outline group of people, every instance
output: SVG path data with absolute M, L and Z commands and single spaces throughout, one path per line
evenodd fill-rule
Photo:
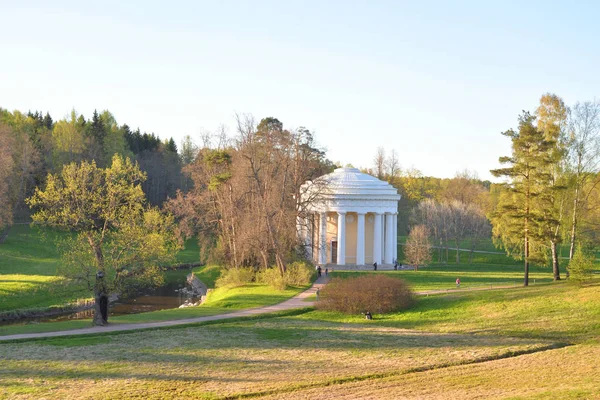
M 316 269 L 318 277 L 321 277 L 323 272 L 321 266 L 317 264 Z M 325 268 L 325 276 L 328 276 L 328 268 Z
M 398 267 L 399 265 L 397 260 L 395 260 L 394 263 L 394 270 L 398 270 Z M 377 271 L 378 264 L 376 261 L 373 265 L 374 271 Z

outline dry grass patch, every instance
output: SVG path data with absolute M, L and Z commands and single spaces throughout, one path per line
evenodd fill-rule
M 596 344 L 585 344 L 477 364 L 458 366 L 378 379 L 334 385 L 262 397 L 266 399 L 374 399 L 496 399 L 516 398 L 565 399 L 600 398 L 600 346 Z
M 35 342 L 2 344 L 0 348 L 0 380 L 1 394 L 8 397 L 83 398 L 134 398 L 142 395 L 146 398 L 210 398 L 268 391 L 288 391 L 299 385 L 320 385 L 337 380 L 376 374 L 394 374 L 412 369 L 463 363 L 483 358 L 500 356 L 519 351 L 539 349 L 549 343 L 536 340 L 448 334 L 434 334 L 374 325 L 354 325 L 302 320 L 289 318 L 227 323 L 207 326 L 75 339 L 54 339 Z

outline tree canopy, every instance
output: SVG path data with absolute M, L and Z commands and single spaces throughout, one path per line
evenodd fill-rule
M 60 272 L 65 276 L 86 283 L 89 289 L 94 291 L 98 303 L 101 298 L 136 285 L 155 285 L 160 283 L 162 278 L 161 265 L 171 262 L 180 245 L 175 232 L 174 219 L 154 208 L 147 208 L 141 185 L 146 176 L 130 159 L 115 155 L 110 166 L 106 168 L 98 168 L 94 162 L 72 163 L 64 166 L 60 174 L 49 174 L 44 189 L 37 188 L 27 202 L 36 212 L 31 216 L 35 224 L 67 230 L 75 234 L 60 245 L 64 262 Z M 106 323 L 97 304 L 94 320 L 97 325 Z

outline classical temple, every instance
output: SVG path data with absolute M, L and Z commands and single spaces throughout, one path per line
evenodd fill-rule
M 338 168 L 334 172 L 304 184 L 302 198 L 306 205 L 307 217 L 298 219 L 298 233 L 307 250 L 307 256 L 320 265 L 333 264 L 339 266 L 356 266 L 371 265 L 376 262 L 380 265 L 393 263 L 397 257 L 397 213 L 400 196 L 395 188 L 386 182 L 364 173 L 355 168 Z

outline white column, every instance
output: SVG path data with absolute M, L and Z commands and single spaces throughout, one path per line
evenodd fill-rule
M 326 230 L 327 228 L 326 213 L 321 211 L 320 215 L 320 219 L 319 242 L 319 264 L 326 264 L 327 260 L 326 255 L 327 257 L 326 250 Z
M 346 236 L 346 212 L 338 212 L 337 240 L 338 244 L 337 251 L 337 265 L 345 265 L 345 248 L 346 242 L 345 244 Z
M 385 243 L 385 251 L 384 264 L 392 264 L 393 252 L 392 238 L 393 236 L 393 216 L 390 212 L 385 214 L 386 220 Z
M 313 233 L 312 222 L 313 224 L 312 214 L 310 214 L 306 217 L 305 221 L 306 227 L 306 243 L 307 255 L 308 259 L 314 261 L 313 252 Z
M 356 265 L 365 265 L 365 213 L 358 213 L 357 228 L 357 253 Z
M 374 213 L 374 224 L 373 247 L 373 262 L 379 265 L 381 264 L 382 244 L 382 214 L 378 213 Z
M 397 255 L 398 245 L 397 222 L 397 218 L 399 214 L 395 213 L 393 215 L 393 242 L 393 260 L 397 260 L 398 254 Z
M 382 262 L 385 257 L 385 214 L 381 214 L 381 260 Z

